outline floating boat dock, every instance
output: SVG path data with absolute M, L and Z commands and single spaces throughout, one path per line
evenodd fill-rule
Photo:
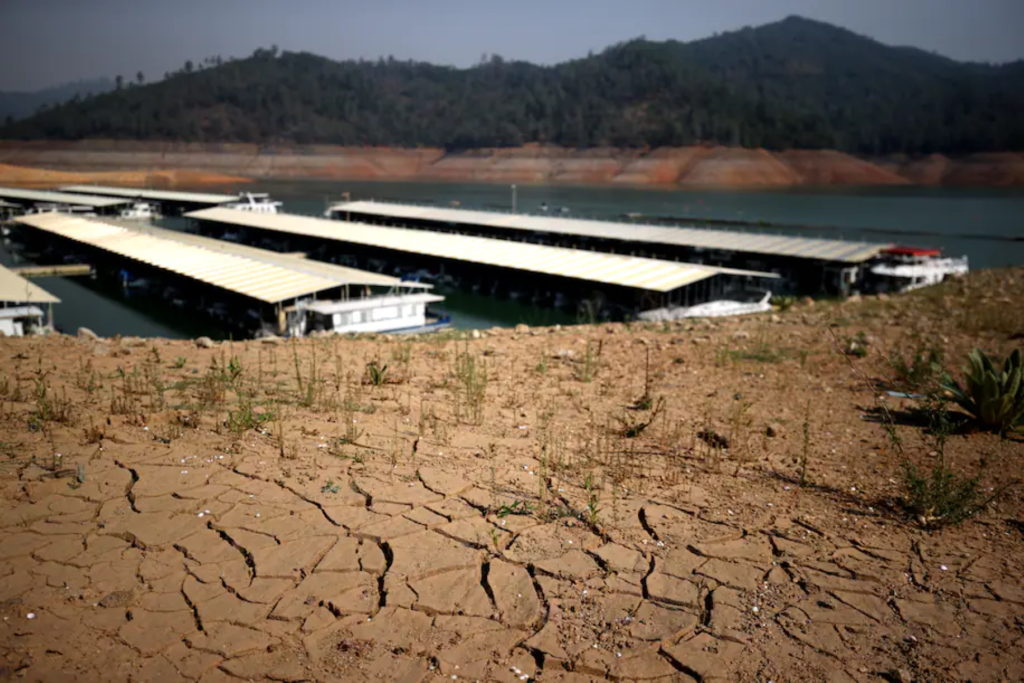
M 794 291 L 816 290 L 823 284 L 833 293 L 844 293 L 863 276 L 861 265 L 875 258 L 891 244 L 688 227 L 670 227 L 632 223 L 415 205 L 370 201 L 351 201 L 333 204 L 327 211 L 327 215 L 341 220 L 489 236 L 495 236 L 613 252 L 626 251 L 633 254 L 781 273 Z
M 202 193 L 108 186 L 90 185 L 68 185 L 60 188 L 62 192 L 77 194 L 87 194 L 120 198 L 127 200 L 141 200 L 158 203 L 162 206 L 171 206 L 180 211 L 194 210 L 199 208 L 237 202 L 240 197 L 236 194 Z
M 0 265 L 0 332 L 8 336 L 21 336 L 53 325 L 53 313 L 52 304 L 59 303 L 60 299 L 6 267 Z M 48 310 L 46 314 L 37 304 L 46 304 Z M 48 318 L 44 324 L 44 317 Z
M 307 330 L 308 318 L 304 306 L 321 299 L 351 301 L 350 288 L 366 295 L 371 287 L 384 288 L 388 295 L 421 293 L 430 288 L 429 284 L 402 281 L 398 278 L 161 228 L 51 213 L 21 216 L 14 220 L 16 225 L 32 228 L 43 241 L 52 245 L 54 237 L 63 238 L 72 249 L 85 248 L 93 258 L 86 259 L 109 266 L 96 271 L 109 275 L 116 272 L 126 287 L 137 283 L 170 304 L 188 310 L 202 309 L 221 314 L 226 322 L 246 321 L 247 327 L 287 334 L 301 334 Z M 422 320 L 423 302 L 417 299 L 408 304 L 421 306 L 416 312 Z M 211 290 L 219 291 L 220 297 L 211 299 Z M 371 296 L 367 308 L 376 310 Z M 129 272 L 123 265 L 126 260 L 134 272 Z M 382 320 L 388 316 L 377 312 L 377 319 Z M 169 286 L 162 283 L 169 279 L 174 280 Z
M 607 294 L 612 288 L 632 292 L 633 310 L 641 297 L 646 308 L 673 303 L 694 303 L 712 298 L 738 281 L 747 284 L 756 282 L 763 290 L 765 282 L 779 279 L 777 274 L 599 252 L 418 229 L 384 227 L 353 222 L 342 223 L 326 219 L 286 214 L 261 215 L 214 207 L 185 215 L 210 227 L 251 229 L 297 238 L 310 253 L 322 253 L 327 243 L 343 244 L 347 254 L 362 254 L 368 259 L 387 254 L 397 257 L 396 261 L 407 268 L 413 263 L 435 268 L 439 263 L 446 268 L 457 264 L 486 269 L 478 274 L 485 280 L 513 280 L 513 286 L 565 288 L 566 284 L 575 284 L 577 289 L 592 291 L 599 285 Z
M 92 274 L 93 270 L 91 266 L 87 264 L 62 264 L 58 265 L 40 265 L 22 266 L 12 267 L 13 271 L 23 277 L 29 278 L 34 277 L 58 277 L 87 276 Z

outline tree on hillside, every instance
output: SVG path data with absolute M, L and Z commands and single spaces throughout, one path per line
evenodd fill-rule
M 459 69 L 391 58 L 337 62 L 306 53 L 279 52 L 277 46 L 257 49 L 248 59 L 206 59 L 207 68 L 197 70 L 191 60 L 160 82 L 57 107 L 0 129 L 1 137 L 80 139 L 86 137 L 308 144 L 435 146 L 458 149 L 540 142 L 581 148 L 603 146 L 643 147 L 721 144 L 773 148 L 832 148 L 863 154 L 944 152 L 953 153 L 1024 148 L 1024 63 L 994 67 L 959 63 L 919 51 L 890 47 L 818 22 L 796 19 L 689 43 L 636 39 L 615 45 L 598 54 L 546 67 L 485 54 L 473 68 Z

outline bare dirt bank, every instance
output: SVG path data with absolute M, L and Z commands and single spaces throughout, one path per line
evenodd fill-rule
M 390 681 L 479 680 L 845 681 L 1022 680 L 1024 501 L 1016 488 L 961 525 L 926 533 L 900 509 L 901 452 L 924 468 L 940 458 L 908 399 L 885 398 L 899 421 L 890 438 L 876 419 L 880 382 L 893 386 L 889 352 L 933 343 L 953 369 L 974 345 L 1005 356 L 1024 322 L 1024 270 L 986 271 L 909 296 L 796 306 L 785 312 L 740 320 L 488 331 L 477 338 L 340 338 L 212 343 L 57 336 L 0 340 L 0 676 L 31 681 Z M 1020 438 L 966 431 L 952 434 L 941 449 L 951 467 L 979 475 L 985 491 L 1019 475 L 1024 461 Z M 841 352 L 850 337 L 868 346 L 862 359 Z M 365 366 L 387 364 L 386 382 L 374 385 Z M 657 408 L 636 406 L 646 389 Z
M 13 165 L 0 163 L 0 185 L 16 185 L 22 187 L 50 187 L 63 184 L 108 184 L 134 187 L 159 188 L 186 187 L 200 185 L 235 184 L 252 180 L 248 178 L 201 171 L 181 169 L 98 171 L 64 171 Z
M 776 152 L 760 149 L 713 147 L 659 148 L 651 150 L 604 148 L 577 150 L 537 145 L 497 149 L 488 148 L 448 153 L 441 149 L 357 148 L 320 145 L 300 146 L 264 146 L 234 143 L 214 144 L 87 140 L 78 142 L 0 141 L 0 163 L 78 173 L 135 172 L 156 173 L 190 172 L 200 174 L 194 178 L 168 180 L 172 184 L 203 184 L 219 182 L 218 177 L 366 180 L 430 180 L 464 182 L 603 184 L 663 187 L 759 188 L 809 186 L 921 185 L 932 186 L 1024 186 L 1024 154 L 1014 152 L 977 154 L 956 159 L 937 154 L 919 158 L 900 156 L 867 160 L 833 150 L 791 150 Z

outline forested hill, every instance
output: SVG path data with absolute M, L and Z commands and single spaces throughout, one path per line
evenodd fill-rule
M 0 92 L 0 121 L 16 120 L 30 116 L 44 107 L 62 103 L 71 99 L 84 97 L 114 89 L 115 85 L 113 80 L 105 78 L 98 78 L 67 83 L 35 91 L 27 92 L 8 91 Z
M 34 139 L 116 138 L 157 140 L 322 143 L 349 145 L 432 146 L 459 149 L 540 142 L 572 147 L 654 147 L 713 143 L 770 148 L 833 148 L 861 154 L 945 152 L 950 153 L 1024 149 L 1024 62 L 995 66 L 961 63 L 915 49 L 891 47 L 824 23 L 794 17 L 689 43 L 631 40 L 594 55 L 549 67 L 494 58 L 468 69 L 392 60 L 336 62 L 310 54 L 258 50 L 252 57 L 183 70 L 158 83 L 130 87 L 62 105 L 0 129 L 0 137 Z

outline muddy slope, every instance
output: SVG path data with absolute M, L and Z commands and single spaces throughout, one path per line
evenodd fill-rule
M 661 148 L 650 150 L 604 149 L 574 150 L 538 145 L 448 153 L 439 149 L 354 148 L 318 145 L 309 147 L 137 142 L 125 141 L 35 142 L 0 141 L 0 163 L 70 172 L 191 172 L 201 181 L 203 174 L 257 178 L 296 178 L 354 180 L 436 180 L 462 182 L 613 184 L 661 187 L 758 188 L 806 186 L 926 185 L 933 186 L 1024 186 L 1024 153 L 979 154 L 953 159 L 940 155 L 917 158 L 862 159 L 835 150 L 792 150 L 777 152 L 758 149 L 715 147 Z M 15 176 L 5 181 L 20 184 Z M 34 182 L 30 173 L 25 183 Z

